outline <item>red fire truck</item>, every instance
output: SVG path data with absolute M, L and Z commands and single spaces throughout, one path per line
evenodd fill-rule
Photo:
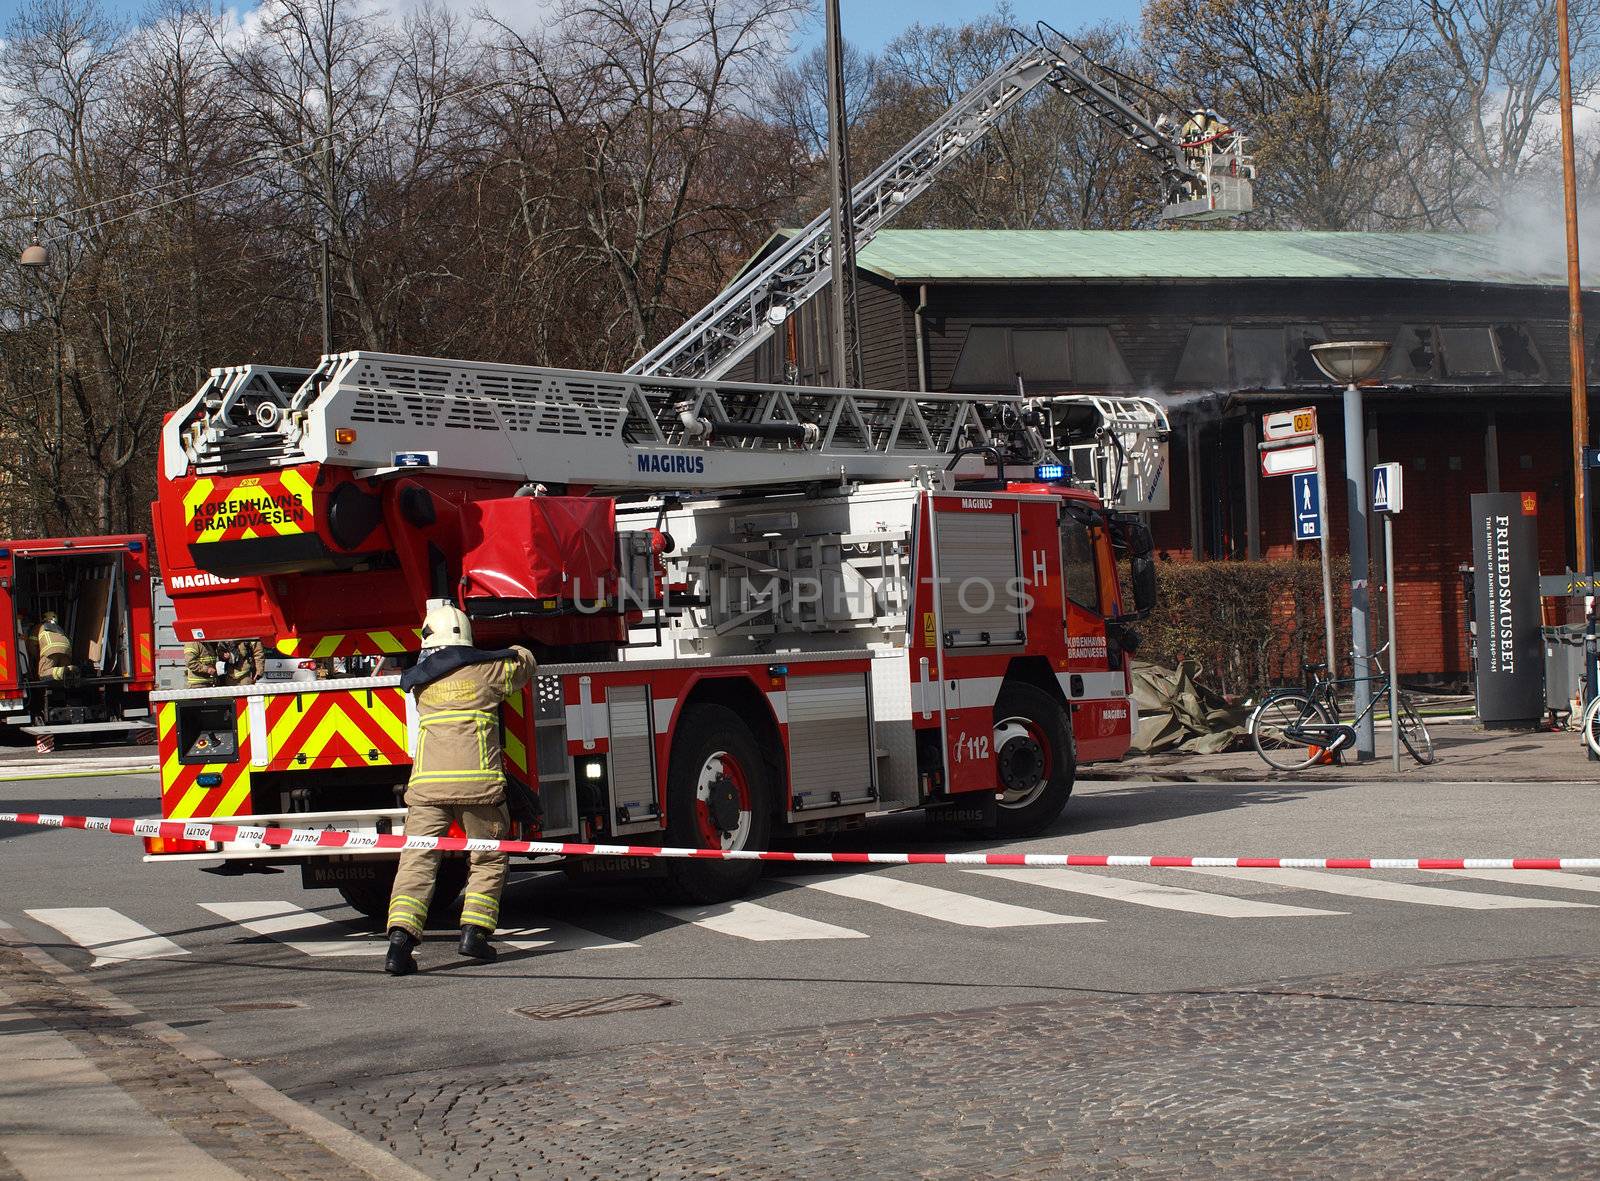
M 0 541 L 0 726 L 24 732 L 49 750 L 57 738 L 86 740 L 133 737 L 150 729 L 147 707 L 155 676 L 151 606 L 150 556 L 147 539 L 142 534 Z M 37 677 L 37 630 L 45 616 L 52 615 L 71 641 L 75 676 L 67 682 L 44 682 Z
M 452 598 L 474 618 L 479 645 L 529 644 L 542 662 L 536 681 L 503 711 L 507 768 L 537 793 L 542 837 L 745 849 L 860 824 L 869 813 L 916 808 L 1005 835 L 1038 832 L 1063 810 L 1079 765 L 1119 757 L 1130 743 L 1132 622 L 1154 597 L 1148 530 L 1076 485 L 1041 434 L 1038 408 L 1022 398 L 824 389 L 591 373 L 356 352 L 329 357 L 313 373 L 248 367 L 221 371 L 165 426 L 156 536 L 181 638 L 270 637 L 307 654 L 409 657 L 428 600 Z M 164 817 L 229 817 L 374 831 L 396 831 L 417 719 L 394 674 L 362 678 L 157 693 Z M 380 856 L 153 839 L 153 859 L 223 860 L 242 869 L 275 861 L 302 861 L 307 886 L 336 887 L 363 913 L 380 914 L 395 863 Z M 753 864 L 669 861 L 665 869 L 681 892 L 700 901 L 734 897 L 753 881 Z M 1135 607 L 1123 603 L 1118 551 L 1130 557 Z
M 181 639 L 266 637 L 294 656 L 411 659 L 427 601 L 454 599 L 473 617 L 479 644 L 528 643 L 542 661 L 537 681 L 503 711 L 507 766 L 536 792 L 541 836 L 747 848 L 860 823 L 871 812 L 918 808 L 1005 834 L 1037 832 L 1062 811 L 1079 764 L 1120 757 L 1131 739 L 1129 658 L 1155 591 L 1148 532 L 1138 515 L 1167 507 L 1167 419 L 1152 399 L 1116 395 L 1045 397 L 981 397 L 751 384 L 724 380 L 782 332 L 792 366 L 800 311 L 829 282 L 838 233 L 862 246 L 1039 85 L 1056 89 L 1162 162 L 1169 217 L 1210 219 L 1249 209 L 1253 165 L 1233 127 L 1148 117 L 1118 80 L 1048 26 L 855 186 L 841 223 L 824 214 L 757 261 L 624 375 L 355 352 L 325 357 L 314 371 L 248 365 L 218 371 L 164 427 L 156 527 Z M 240 816 L 369 830 L 395 828 L 417 721 L 393 674 L 355 679 L 157 693 L 165 817 Z M 308 886 L 334 886 L 368 915 L 383 910 L 393 860 L 187 841 L 151 841 L 152 859 L 303 862 Z M 725 899 L 749 886 L 751 864 L 671 861 L 666 869 L 688 896 Z M 1123 603 L 1117 553 L 1129 557 L 1133 607 Z

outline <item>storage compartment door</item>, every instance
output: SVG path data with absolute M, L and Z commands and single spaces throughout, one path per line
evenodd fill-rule
M 877 799 L 873 726 L 867 676 L 864 672 L 790 677 L 787 692 L 787 707 L 792 808 L 791 819 L 833 807 L 871 803 Z
M 937 562 L 943 643 L 946 648 L 984 647 L 1020 644 L 1024 638 L 1020 594 L 1022 586 L 1016 520 L 1012 513 L 996 512 L 940 512 L 937 517 Z

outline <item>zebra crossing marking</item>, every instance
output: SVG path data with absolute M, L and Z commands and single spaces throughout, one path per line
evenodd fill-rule
M 114 909 L 107 907 L 26 909 L 26 915 L 55 929 L 68 939 L 94 955 L 90 968 L 129 961 L 176 957 L 190 954 L 188 950 Z
M 702 907 L 653 907 L 656 911 L 681 922 L 719 933 L 757 942 L 868 938 L 862 932 L 740 900 Z
M 1477 910 L 1586 907 L 1585 903 L 1484 893 L 1410 884 L 1317 870 L 1191 867 L 1178 870 L 1182 872 L 1257 882 L 1311 891 L 1372 900 Z
M 295 904 L 282 901 L 234 901 L 197 904 L 204 909 L 239 926 L 312 957 L 357 956 L 380 956 L 386 954 L 387 946 L 385 941 L 367 932 L 346 933 L 341 938 L 301 939 L 294 936 L 336 935 L 338 924 L 322 915 L 310 912 Z
M 962 926 L 989 929 L 1099 922 L 1104 920 L 1057 913 L 990 900 L 986 898 L 876 874 L 844 874 L 782 879 L 785 884 L 806 888 Z
M 1600 877 L 1556 870 L 1434 870 L 1422 871 L 1430 874 L 1472 878 L 1517 885 L 1528 885 L 1581 892 L 1600 893 Z
M 1131 879 L 1067 870 L 1036 871 L 1023 868 L 993 868 L 966 871 L 977 875 L 1006 879 L 1034 886 L 1138 905 L 1222 918 L 1263 918 L 1328 916 L 1348 913 L 1295 906 L 1203 892 Z
M 541 926 L 510 928 L 501 928 L 494 937 L 495 944 L 519 950 L 544 950 L 553 952 L 580 950 L 603 950 L 635 948 L 639 945 L 630 941 L 614 939 L 583 928 L 560 922 L 551 922 Z

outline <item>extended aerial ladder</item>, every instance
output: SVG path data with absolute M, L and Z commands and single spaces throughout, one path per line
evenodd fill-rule
M 1162 220 L 1210 220 L 1249 212 L 1255 171 L 1242 135 L 1209 110 L 1185 110 L 1179 120 L 1166 113 L 1152 116 L 1135 96 L 1131 80 L 1091 60 L 1063 34 L 1041 22 L 1037 36 L 1014 57 L 964 94 L 954 105 L 854 187 L 850 210 L 852 238 L 859 249 L 1034 90 L 1044 85 L 1077 103 L 1159 164 L 1166 192 Z M 829 215 L 823 213 L 747 271 L 628 370 L 630 374 L 655 377 L 721 377 L 755 351 L 802 305 L 831 281 L 832 232 Z M 1087 401 L 1072 395 L 1038 402 L 1053 443 L 1070 460 L 1078 480 L 1106 502 L 1131 511 L 1162 509 L 1168 505 L 1166 445 L 1170 430 L 1164 409 L 1151 398 L 1100 394 Z
M 1131 93 L 1128 79 L 1088 59 L 1076 45 L 1049 25 L 1039 25 L 1037 42 L 1027 40 L 1019 53 L 966 92 L 948 110 L 888 158 L 853 189 L 850 214 L 855 244 L 860 248 L 990 131 L 1027 95 L 1043 84 L 1068 98 L 1123 135 L 1160 166 L 1167 192 L 1163 220 L 1207 220 L 1238 215 L 1251 210 L 1254 166 L 1245 150 L 1245 138 L 1209 110 L 1185 110 L 1175 131 L 1172 115 L 1149 115 Z M 825 212 L 741 275 L 708 304 L 627 370 L 641 376 L 720 377 L 751 354 L 795 311 L 829 282 L 832 231 Z

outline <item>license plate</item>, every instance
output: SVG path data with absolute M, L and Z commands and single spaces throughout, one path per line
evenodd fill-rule
M 302 884 L 304 888 L 336 888 L 343 885 L 386 882 L 392 880 L 395 859 L 382 857 L 329 857 L 307 860 L 302 866 Z

